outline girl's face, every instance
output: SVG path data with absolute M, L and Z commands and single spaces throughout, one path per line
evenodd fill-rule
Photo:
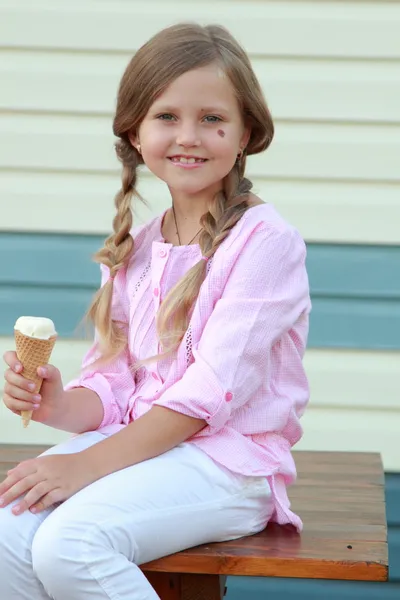
M 174 80 L 152 105 L 140 126 L 137 137 L 130 140 L 136 148 L 139 143 L 143 159 L 148 168 L 159 178 L 166 182 L 172 193 L 187 196 L 210 194 L 210 198 L 222 187 L 222 179 L 230 172 L 241 149 L 245 147 L 251 133 L 245 128 L 239 105 L 229 78 L 215 64 L 189 71 Z

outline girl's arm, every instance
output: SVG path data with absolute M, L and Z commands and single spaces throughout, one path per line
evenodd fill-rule
M 122 430 L 82 452 L 82 457 L 87 463 L 92 472 L 99 478 L 103 477 L 111 473 L 136 464 L 162 454 L 182 443 L 206 426 L 206 422 L 200 419 L 189 417 L 180 413 L 161 407 L 155 406 L 141 417 L 131 423 Z
M 73 433 L 80 433 L 97 430 L 103 419 L 104 412 L 103 405 L 99 397 L 94 391 L 84 388 L 76 388 L 64 392 L 64 396 L 56 408 L 51 411 L 48 418 L 43 422 L 48 426 Z

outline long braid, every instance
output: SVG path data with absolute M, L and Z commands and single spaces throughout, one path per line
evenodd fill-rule
M 202 217 L 201 222 L 203 229 L 199 241 L 200 248 L 204 257 L 211 258 L 249 207 L 247 202 L 252 183 L 240 175 L 244 172 L 245 158 L 244 155 L 235 165 L 224 181 L 224 189 L 214 197 L 209 206 L 209 211 Z M 157 319 L 157 328 L 159 337 L 163 350 L 162 356 L 167 356 L 175 351 L 184 337 L 189 324 L 192 310 L 207 272 L 207 265 L 205 260 L 199 260 L 168 294 L 161 305 Z
M 121 268 L 125 266 L 134 249 L 134 240 L 130 234 L 133 218 L 131 207 L 132 196 L 136 193 L 137 167 L 141 161 L 137 152 L 128 141 L 121 139 L 116 144 L 116 153 L 123 166 L 122 173 L 122 187 L 116 195 L 114 202 L 116 210 L 116 214 L 113 220 L 113 232 L 106 240 L 103 247 L 94 256 L 95 262 L 102 263 L 110 269 L 110 276 L 107 282 L 98 290 L 88 311 L 88 316 L 92 321 L 98 333 L 98 342 L 101 353 L 101 360 L 107 361 L 118 355 L 125 347 L 127 342 L 126 334 L 120 323 L 112 320 L 111 310 L 113 291 L 113 282 L 116 275 Z
M 251 182 L 240 175 L 241 171 L 244 170 L 245 157 L 236 163 L 231 171 L 224 180 L 224 187 L 222 192 L 214 197 L 209 207 L 209 212 L 202 219 L 204 231 L 199 241 L 203 254 L 208 257 L 213 256 L 216 251 L 226 238 L 229 233 L 239 220 L 248 208 L 247 199 L 252 186 Z

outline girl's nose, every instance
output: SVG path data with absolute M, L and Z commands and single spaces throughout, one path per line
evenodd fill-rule
M 178 132 L 176 141 L 177 145 L 185 147 L 193 147 L 200 146 L 201 143 L 197 129 L 198 128 L 191 124 L 182 124 Z

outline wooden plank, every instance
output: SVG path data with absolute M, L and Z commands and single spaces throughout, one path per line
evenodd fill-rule
M 226 576 L 204 575 L 199 576 L 192 574 L 183 574 L 181 577 L 181 600 L 221 600 L 224 596 Z M 164 599 L 161 595 L 161 599 L 164 600 Z
M 350 490 L 344 483 L 338 486 L 328 483 L 327 486 L 323 486 L 318 487 L 318 500 L 323 500 L 325 505 L 325 502 L 337 504 L 337 498 L 341 498 L 341 502 L 353 504 L 359 502 L 359 493 L 351 488 Z M 302 502 L 316 499 L 315 498 L 316 487 L 304 486 L 302 478 L 302 485 L 294 485 L 290 487 L 289 493 L 290 499 L 294 502 Z M 380 486 L 369 486 L 367 490 L 365 490 L 364 501 L 366 503 L 383 503 L 382 494 Z
M 365 511 L 361 503 L 360 506 L 354 505 L 352 510 L 344 511 L 329 511 L 329 507 L 321 507 L 320 512 L 306 509 L 307 502 L 301 505 L 293 503 L 294 510 L 301 515 L 305 525 L 312 523 L 316 526 L 321 525 L 330 525 L 333 527 L 342 526 L 347 529 L 349 524 L 358 525 L 363 528 L 366 525 L 371 525 L 384 526 L 386 523 L 386 518 L 384 510 L 384 504 L 369 505 L 375 509 L 370 511 Z
M 162 559 L 156 563 L 149 563 L 140 567 L 147 571 L 158 570 L 168 572 L 180 571 L 184 570 L 191 573 L 207 573 L 239 576 L 252 576 L 302 578 L 361 581 L 386 581 L 388 577 L 388 572 L 385 543 L 368 543 L 369 549 L 368 555 L 362 550 L 358 553 L 348 550 L 349 558 L 344 559 L 345 548 L 327 540 L 323 540 L 322 550 L 319 556 L 303 556 L 298 553 L 293 552 L 293 543 L 286 555 L 279 547 L 279 556 L 274 556 L 275 552 L 267 547 L 262 548 L 258 555 L 253 549 L 249 547 L 247 555 L 241 547 L 236 556 L 230 551 L 225 553 L 223 549 L 213 548 L 209 554 L 204 552 L 204 548 L 200 548 L 197 555 L 195 551 L 191 554 L 185 552 Z M 326 560 L 326 554 L 331 558 Z
M 149 582 L 158 595 L 163 600 L 181 600 L 181 582 L 179 574 L 161 573 L 157 573 L 146 573 L 146 576 Z
M 226 576 L 210 575 L 174 574 L 158 572 L 150 572 L 145 575 L 161 600 L 221 600 L 225 593 Z
M 351 544 L 356 541 L 359 542 L 382 542 L 386 543 L 387 539 L 387 525 L 367 525 L 365 524 L 359 525 L 351 523 L 341 524 L 334 523 L 333 525 L 321 522 L 317 522 L 311 520 L 305 521 L 305 528 L 301 534 L 304 540 L 308 536 L 310 545 L 320 539 L 322 544 L 324 540 L 346 540 L 346 543 Z

